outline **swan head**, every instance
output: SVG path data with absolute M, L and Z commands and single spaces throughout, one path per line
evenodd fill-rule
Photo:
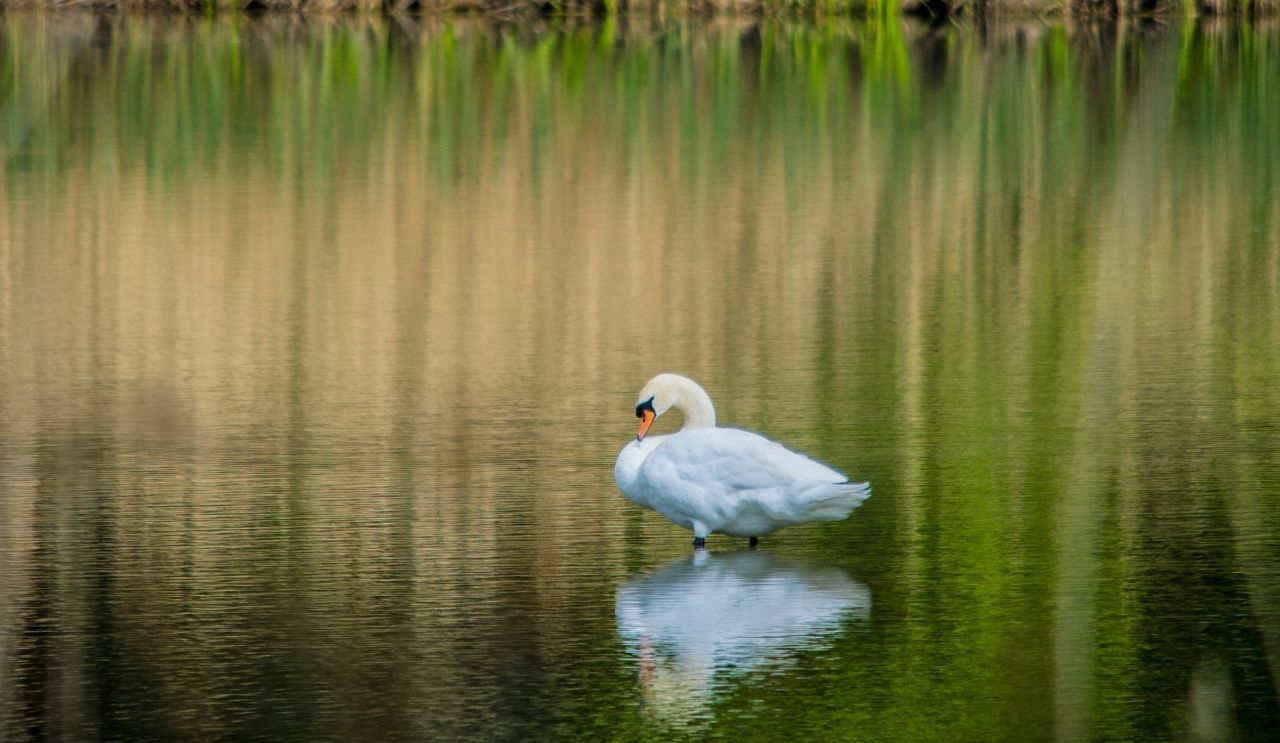
M 686 427 L 693 425 L 714 425 L 714 410 L 711 406 L 710 399 L 698 384 L 692 380 L 676 374 L 664 373 L 656 376 L 644 385 L 638 396 L 635 411 L 641 422 L 636 439 L 642 440 L 655 420 L 673 407 L 680 409 L 686 416 Z

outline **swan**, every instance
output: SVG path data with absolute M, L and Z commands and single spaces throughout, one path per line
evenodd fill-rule
M 705 547 L 705 538 L 713 532 L 749 539 L 753 547 L 760 536 L 790 525 L 819 520 L 841 520 L 870 495 L 869 483 L 851 483 L 845 475 L 757 434 L 745 430 L 717 427 L 714 406 L 706 391 L 690 378 L 663 372 L 646 383 L 638 395 L 635 413 L 641 421 L 637 437 L 623 448 L 615 464 L 615 481 L 627 500 L 656 511 L 669 520 L 694 532 L 694 548 Z M 672 435 L 645 437 L 654 420 L 673 407 L 684 415 L 683 427 Z

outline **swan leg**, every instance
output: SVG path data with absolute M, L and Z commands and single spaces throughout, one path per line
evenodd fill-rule
M 705 539 L 709 534 L 709 528 L 700 522 L 694 521 L 692 524 L 695 538 L 693 544 L 695 549 L 705 548 Z
M 753 536 L 749 538 L 749 548 L 754 549 L 758 546 L 759 541 L 757 536 Z
M 705 538 L 695 536 L 693 543 L 693 547 L 696 549 L 705 549 Z

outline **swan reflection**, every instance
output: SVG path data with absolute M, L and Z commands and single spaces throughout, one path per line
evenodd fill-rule
M 759 551 L 715 553 L 700 551 L 656 571 L 630 580 L 619 587 L 616 598 L 616 616 L 620 635 L 629 653 L 639 659 L 641 680 L 648 701 L 663 713 L 692 713 L 709 702 L 716 677 L 724 679 L 763 667 L 777 668 L 802 652 L 829 648 L 848 619 L 868 619 L 872 592 L 837 568 L 789 563 Z

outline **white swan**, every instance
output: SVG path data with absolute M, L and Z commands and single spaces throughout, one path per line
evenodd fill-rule
M 870 495 L 869 483 L 854 483 L 838 472 L 757 434 L 737 429 L 715 427 L 715 410 L 707 393 L 693 380 L 674 374 L 659 374 L 647 383 L 638 396 L 636 415 L 642 419 L 637 438 L 624 447 L 615 464 L 615 479 L 621 491 L 631 502 L 657 511 L 672 522 L 694 531 L 694 547 L 704 547 L 706 537 L 713 532 L 755 539 L 785 526 L 816 520 L 841 520 Z M 673 435 L 645 437 L 653 421 L 673 406 L 684 414 L 684 426 Z

